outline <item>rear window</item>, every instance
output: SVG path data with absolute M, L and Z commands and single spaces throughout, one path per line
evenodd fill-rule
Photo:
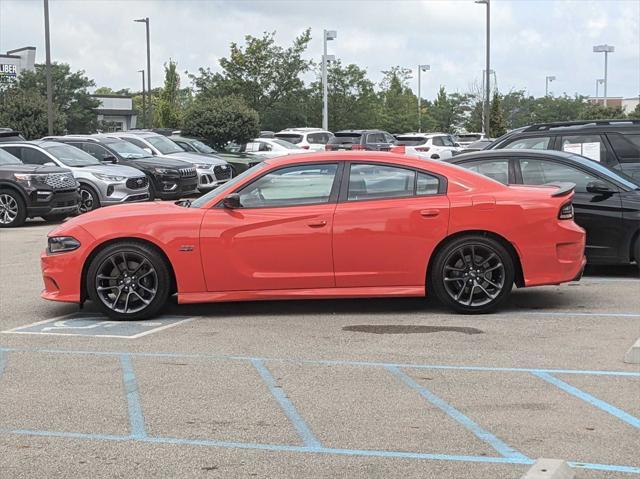
M 336 133 L 334 137 L 329 140 L 329 144 L 342 144 L 355 143 L 359 143 L 360 141 L 361 134 L 357 133 Z
M 410 136 L 397 136 L 397 145 L 412 146 L 422 145 L 427 142 L 427 138 L 422 137 Z
M 459 141 L 468 142 L 472 142 L 480 140 L 483 137 L 479 134 L 458 134 L 457 137 Z
M 288 134 L 290 133 L 284 134 L 279 133 L 275 135 L 275 137 L 286 141 L 293 144 L 298 144 L 303 140 L 303 136 L 298 134 Z

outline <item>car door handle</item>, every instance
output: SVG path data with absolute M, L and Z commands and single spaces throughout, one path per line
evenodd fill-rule
M 321 220 L 317 221 L 308 223 L 308 226 L 313 228 L 317 228 L 326 226 L 327 225 L 327 221 L 325 220 Z
M 426 218 L 435 217 L 439 215 L 441 210 L 437 209 L 423 209 L 425 210 L 420 210 L 420 215 Z

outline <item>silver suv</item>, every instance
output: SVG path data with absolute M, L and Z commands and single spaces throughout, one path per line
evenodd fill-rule
M 23 163 L 64 167 L 72 171 L 73 175 L 80 184 L 80 212 L 86 212 L 102 206 L 120 203 L 145 201 L 149 200 L 148 180 L 144 173 L 132 167 L 116 165 L 106 165 L 101 163 L 95 158 L 76 147 L 52 141 L 39 140 L 28 142 L 8 142 L 0 143 L 1 148 L 19 158 Z
M 130 131 L 128 132 L 122 132 L 110 133 L 109 136 L 120 138 L 125 140 L 139 147 L 156 156 L 166 156 L 188 162 L 195 166 L 198 176 L 198 189 L 202 192 L 208 191 L 229 180 L 232 176 L 232 167 L 222 158 L 210 155 L 185 151 L 177 144 L 168 138 L 160 134 L 148 131 Z

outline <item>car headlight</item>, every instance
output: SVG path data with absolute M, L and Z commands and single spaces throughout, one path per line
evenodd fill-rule
M 72 237 L 68 236 L 55 236 L 48 238 L 48 252 L 51 254 L 73 251 L 79 248 L 81 244 L 78 240 Z
M 22 174 L 14 173 L 14 177 L 17 181 L 24 182 L 46 184 L 46 180 L 49 174 Z
M 165 168 L 154 168 L 155 173 L 162 174 L 168 174 L 172 172 L 172 170 Z
M 119 182 L 125 180 L 126 176 L 121 176 L 111 175 L 99 173 L 92 173 L 95 177 L 103 181 Z
M 207 164 L 194 164 L 194 166 L 198 169 L 211 169 L 213 165 Z

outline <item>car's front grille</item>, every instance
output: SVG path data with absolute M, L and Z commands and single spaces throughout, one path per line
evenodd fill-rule
M 186 178 L 198 176 L 195 168 L 180 168 L 179 171 L 180 176 Z
M 71 189 L 77 187 L 77 184 L 75 179 L 71 173 L 56 173 L 48 175 L 45 181 L 46 184 L 55 190 L 67 189 Z
M 54 201 L 52 207 L 56 208 L 77 206 L 75 205 L 79 204 L 77 199 L 70 199 L 66 200 Z
M 216 179 L 221 180 L 229 179 L 232 175 L 232 171 L 229 165 L 216 165 L 214 168 L 214 172 Z
M 140 189 L 144 188 L 148 186 L 148 179 L 145 175 L 141 177 L 137 177 L 128 179 L 126 183 L 127 188 L 132 189 Z
M 142 194 L 132 195 L 126 198 L 125 202 L 132 202 L 145 201 L 149 199 L 149 194 L 145 193 L 146 194 Z

